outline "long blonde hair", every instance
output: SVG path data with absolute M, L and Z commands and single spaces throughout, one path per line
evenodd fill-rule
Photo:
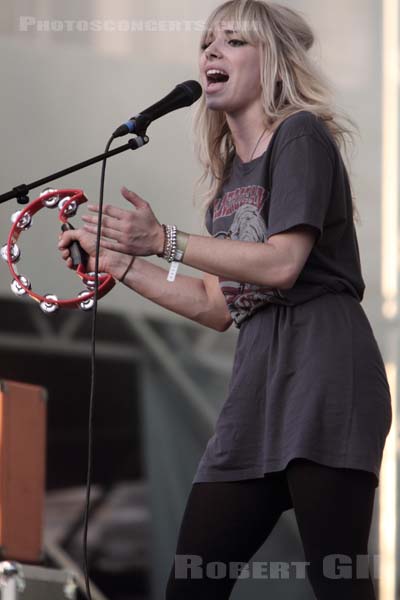
M 359 129 L 347 115 L 333 108 L 333 92 L 330 84 L 308 53 L 315 40 L 312 30 L 301 14 L 285 6 L 261 0 L 228 0 L 213 11 L 206 22 L 200 44 L 200 49 L 212 31 L 224 21 L 234 22 L 233 29 L 237 30 L 244 41 L 255 45 L 260 44 L 261 56 L 261 82 L 263 106 L 267 125 L 273 129 L 282 120 L 291 115 L 304 110 L 311 112 L 325 122 L 339 148 L 344 148 L 347 157 L 348 141 L 354 142 L 354 133 Z M 195 109 L 193 124 L 196 154 L 203 168 L 203 172 L 197 183 L 196 189 L 208 181 L 207 191 L 202 196 L 201 210 L 205 213 L 209 205 L 218 194 L 224 181 L 227 177 L 235 150 L 232 136 L 224 112 L 207 109 L 204 93 Z M 358 213 L 353 200 L 353 213 Z M 342 121 L 347 122 L 347 126 L 339 122 L 339 114 Z

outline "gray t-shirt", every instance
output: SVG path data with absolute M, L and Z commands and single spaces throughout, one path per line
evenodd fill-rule
M 219 195 L 210 206 L 206 215 L 206 227 L 213 237 L 264 243 L 273 235 L 288 230 L 297 225 L 305 224 L 314 227 L 318 233 L 316 242 L 294 286 L 289 291 L 266 288 L 248 283 L 238 283 L 219 276 L 220 285 L 235 324 L 239 329 L 241 323 L 269 302 L 292 306 L 303 303 L 326 292 L 346 290 L 358 300 L 362 301 L 365 285 L 362 277 L 358 244 L 352 214 L 352 199 L 348 175 L 339 150 L 325 123 L 306 110 L 289 117 L 277 128 L 265 153 L 261 156 L 247 163 L 243 163 L 238 156 L 234 157 L 230 174 Z
M 214 434 L 209 440 L 192 482 L 240 480 L 261 477 L 266 473 L 283 470 L 293 458 L 300 457 L 332 467 L 362 469 L 375 474 L 377 485 L 385 440 L 391 425 L 391 399 L 384 363 L 370 324 L 361 304 L 365 286 L 362 278 L 357 240 L 352 217 L 352 201 L 347 174 L 338 149 L 323 122 L 304 111 L 288 118 L 276 131 L 265 154 L 245 165 L 235 157 L 230 175 L 207 215 L 208 230 L 214 236 L 262 243 L 274 234 L 285 231 L 296 225 L 306 224 L 317 229 L 318 237 L 307 261 L 292 289 L 278 291 L 220 279 L 220 285 L 239 331 L 228 393 L 217 420 Z

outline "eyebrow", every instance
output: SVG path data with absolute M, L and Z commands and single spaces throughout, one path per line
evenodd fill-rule
M 223 33 L 229 35 L 231 35 L 241 33 L 237 30 L 225 29 L 227 30 L 223 30 Z M 216 31 L 212 30 L 208 32 L 208 37 L 209 36 L 215 36 L 215 32 Z M 207 35 L 205 36 L 206 38 L 207 36 Z

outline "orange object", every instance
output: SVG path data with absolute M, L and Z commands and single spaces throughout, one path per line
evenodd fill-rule
M 2 558 L 35 563 L 42 559 L 42 537 L 45 482 L 46 411 L 46 390 L 38 386 L 2 380 L 0 384 L 0 552 Z

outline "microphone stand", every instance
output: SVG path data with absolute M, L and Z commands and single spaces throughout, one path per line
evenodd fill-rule
M 130 139 L 128 143 L 115 149 L 109 151 L 82 162 L 38 180 L 28 184 L 21 184 L 15 187 L 7 193 L 0 195 L 0 204 L 16 197 L 18 204 L 27 204 L 29 201 L 29 191 L 35 188 L 79 170 L 83 169 L 91 165 L 130 149 L 135 150 L 142 147 L 148 143 L 150 138 L 146 135 L 145 135 Z

